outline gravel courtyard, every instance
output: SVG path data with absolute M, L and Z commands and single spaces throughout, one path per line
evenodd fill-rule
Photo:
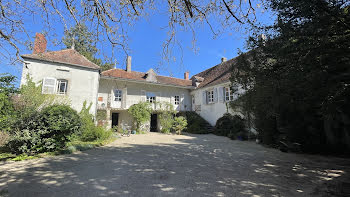
M 120 138 L 107 146 L 73 154 L 19 162 L 0 162 L 0 196 L 85 196 L 140 196 L 144 197 L 153 196 L 250 196 L 340 196 L 349 193 L 350 181 L 349 177 L 350 163 L 347 159 L 297 154 L 287 154 L 274 149 L 265 148 L 252 142 L 233 141 L 226 138 L 213 135 L 167 135 L 155 133 Z

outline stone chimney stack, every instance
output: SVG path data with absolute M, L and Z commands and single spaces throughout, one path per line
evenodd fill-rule
M 186 71 L 184 74 L 184 78 L 185 80 L 189 80 L 189 71 Z
M 47 41 L 44 35 L 40 33 L 36 33 L 35 38 L 33 52 L 33 54 L 44 53 L 46 50 L 47 45 Z
M 127 59 L 127 65 L 126 70 L 127 72 L 131 72 L 131 60 L 132 60 L 131 56 L 128 56 Z
M 221 59 L 221 63 L 228 61 L 227 60 L 227 58 L 226 57 L 222 57 Z

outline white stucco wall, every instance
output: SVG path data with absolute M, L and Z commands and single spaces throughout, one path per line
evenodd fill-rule
M 115 79 L 105 79 L 101 78 L 99 85 L 98 97 L 102 97 L 104 99 L 102 101 L 98 101 L 99 106 L 103 103 L 105 104 L 107 111 L 110 115 L 107 115 L 107 126 L 110 127 L 112 123 L 111 118 L 113 113 L 119 113 L 119 121 L 118 119 L 119 126 L 133 126 L 133 119 L 131 115 L 126 111 L 131 105 L 136 104 L 142 101 L 145 101 L 145 96 L 142 92 L 154 92 L 156 95 L 156 102 L 170 102 L 175 106 L 177 111 L 190 111 L 192 107 L 191 106 L 191 98 L 189 89 L 159 85 L 150 84 L 127 81 Z M 114 95 L 113 90 L 115 89 L 122 90 L 123 98 L 121 102 L 125 102 L 125 105 L 113 105 L 116 106 L 121 106 L 122 109 L 118 109 L 108 108 L 108 102 L 114 103 Z M 182 105 L 174 105 L 174 96 L 177 95 L 183 98 Z M 143 125 L 144 128 L 141 130 L 149 131 L 150 127 L 150 123 L 148 122 Z M 157 123 L 159 128 L 159 115 Z
M 87 104 L 92 103 L 92 106 L 90 110 L 91 114 L 95 115 L 96 111 L 97 95 L 99 84 L 99 71 L 82 67 L 74 66 L 63 64 L 40 61 L 28 59 L 25 59 L 26 64 L 23 65 L 23 69 L 21 81 L 21 85 L 26 83 L 26 79 L 28 74 L 32 78 L 34 82 L 40 84 L 44 78 L 48 77 L 52 77 L 58 79 L 66 79 L 68 82 L 68 87 L 66 96 L 70 102 L 72 108 L 79 112 L 82 108 L 84 101 L 87 101 Z M 56 95 L 59 97 L 65 97 L 62 95 Z
M 114 79 L 103 79 L 101 78 L 99 86 L 98 97 L 103 97 L 103 101 L 98 102 L 101 103 L 105 103 L 107 106 L 108 99 L 113 102 L 114 95 L 112 91 L 115 89 L 123 90 L 123 96 L 126 95 L 125 99 L 122 99 L 122 102 L 126 102 L 126 109 L 132 105 L 144 100 L 146 96 L 142 95 L 142 91 L 147 92 L 152 92 L 156 94 L 156 102 L 169 102 L 173 104 L 178 111 L 191 111 L 191 101 L 190 90 L 183 88 L 159 85 L 150 84 L 133 82 Z M 182 105 L 174 105 L 174 96 L 177 95 L 183 98 Z
M 228 102 L 225 101 L 224 94 L 223 95 L 219 93 L 219 89 L 223 87 L 229 87 L 231 83 L 223 83 L 218 85 L 202 88 L 197 89 L 192 91 L 191 94 L 194 98 L 195 102 L 192 105 L 192 110 L 196 112 L 213 126 L 215 126 L 216 122 L 219 118 L 223 116 L 224 113 L 228 112 L 234 115 L 236 114 L 241 116 L 243 117 L 242 113 L 238 111 L 234 111 L 228 107 Z M 203 92 L 206 91 L 212 90 L 217 88 L 218 96 L 217 102 L 211 103 L 206 104 L 204 101 Z M 244 90 L 240 87 L 238 91 L 240 94 L 244 93 Z M 195 110 L 196 106 L 200 106 L 200 110 Z

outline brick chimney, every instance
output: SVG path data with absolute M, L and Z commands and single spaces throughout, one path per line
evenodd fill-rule
M 127 72 L 131 72 L 131 60 L 132 60 L 131 56 L 128 56 L 127 59 L 127 65 L 126 70 Z
M 186 71 L 184 74 L 184 78 L 185 80 L 189 80 L 189 71 Z
M 47 41 L 44 35 L 40 33 L 36 33 L 35 38 L 33 52 L 33 54 L 42 53 L 46 51 L 47 43 Z

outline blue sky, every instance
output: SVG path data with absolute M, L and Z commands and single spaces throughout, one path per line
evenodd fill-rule
M 192 32 L 178 31 L 177 38 L 181 44 L 182 51 L 179 47 L 174 48 L 173 58 L 177 61 L 164 62 L 161 55 L 162 51 L 162 45 L 167 37 L 167 30 L 161 29 L 167 24 L 168 20 L 167 16 L 161 13 L 157 13 L 147 18 L 139 21 L 129 30 L 128 34 L 130 39 L 128 43 L 131 50 L 130 54 L 132 57 L 132 70 L 144 72 L 151 68 L 157 69 L 160 75 L 172 76 L 182 78 L 185 71 L 189 71 L 191 76 L 213 66 L 217 65 L 221 61 L 221 57 L 225 57 L 229 59 L 233 58 L 237 56 L 238 49 L 245 51 L 245 39 L 249 36 L 249 32 L 243 27 L 236 31 L 227 31 L 214 39 L 214 36 L 207 25 L 199 26 L 196 30 L 196 46 L 199 50 L 196 52 L 192 50 Z M 10 65 L 7 59 L 0 57 L 1 64 L 0 69 L 0 73 L 9 73 L 15 75 L 19 80 L 21 76 L 22 64 Z M 66 46 L 62 44 L 55 46 L 51 43 L 54 39 L 60 40 L 63 36 L 63 25 L 59 23 L 55 23 L 55 32 L 57 35 L 50 35 L 47 37 L 48 41 L 48 49 L 52 51 L 62 49 Z M 38 18 L 35 19 L 28 17 L 25 22 L 27 28 L 32 35 L 32 42 L 34 39 L 35 32 L 41 32 L 43 28 L 43 21 Z M 257 17 L 260 23 L 271 23 L 274 17 L 270 12 L 261 13 L 258 10 Z M 125 68 L 125 54 L 122 52 L 115 54 L 115 58 L 119 63 L 116 68 Z M 111 56 L 109 44 L 103 43 L 99 43 L 98 48 L 105 54 Z M 28 49 L 21 47 L 22 54 L 32 53 Z

